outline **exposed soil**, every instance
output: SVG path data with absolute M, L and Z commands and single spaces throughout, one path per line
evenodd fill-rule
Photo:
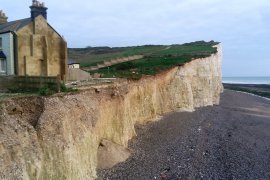
M 192 113 L 184 112 L 180 112 L 168 114 L 160 121 L 143 126 L 137 127 L 138 136 L 130 141 L 129 148 L 133 151 L 131 156 L 126 162 L 116 165 L 113 169 L 98 171 L 99 179 L 112 179 L 139 180 L 161 179 L 160 174 L 165 168 L 170 168 L 170 171 L 166 173 L 169 179 L 270 179 L 270 101 L 266 100 L 262 98 L 234 91 L 226 90 L 221 96 L 221 104 L 218 106 L 201 108 Z

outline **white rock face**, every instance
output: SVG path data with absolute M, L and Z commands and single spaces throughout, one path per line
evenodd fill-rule
M 209 57 L 201 59 L 197 59 L 186 64 L 182 67 L 180 67 L 177 74 L 180 78 L 179 83 L 184 83 L 182 84 L 185 90 L 181 91 L 190 92 L 187 96 L 188 103 L 187 101 L 189 111 L 193 108 L 211 105 L 215 104 L 219 104 L 219 97 L 221 92 L 223 91 L 221 66 L 222 62 L 222 53 L 221 46 L 217 44 L 218 53 L 214 54 Z
M 156 119 L 168 112 L 181 110 L 192 111 L 198 107 L 213 105 L 219 103 L 220 94 L 223 89 L 221 81 L 221 49 L 218 45 L 218 53 L 206 58 L 194 60 L 180 67 L 176 67 L 153 77 L 149 76 L 143 78 L 137 81 L 127 81 L 105 87 L 98 87 L 99 91 L 95 91 L 95 88 L 83 91 L 75 94 L 63 95 L 58 95 L 51 97 L 39 97 L 17 98 L 8 100 L 0 103 L 0 179 L 75 179 L 80 180 L 96 178 L 97 157 L 99 145 L 101 140 L 105 139 L 119 145 L 126 147 L 129 140 L 136 135 L 134 126 L 137 122 L 142 124 Z M 12 107 L 19 109 L 18 113 L 12 111 Z

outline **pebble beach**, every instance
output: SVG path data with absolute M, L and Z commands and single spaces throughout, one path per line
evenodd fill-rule
M 165 169 L 169 169 L 166 173 L 167 179 L 270 179 L 270 101 L 263 98 L 240 92 L 229 90 L 225 90 L 221 97 L 220 105 L 209 107 L 200 108 L 193 112 L 179 112 L 171 113 L 163 117 L 160 121 L 147 124 L 146 126 L 137 126 L 137 136 L 129 142 L 129 148 L 132 153 L 131 157 L 125 162 L 119 164 L 110 169 L 98 171 L 99 179 L 112 179 L 139 180 L 161 179 L 161 174 Z

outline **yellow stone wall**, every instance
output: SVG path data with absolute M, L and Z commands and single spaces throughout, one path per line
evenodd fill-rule
M 42 15 L 36 17 L 34 21 L 21 29 L 17 32 L 18 40 L 18 75 L 41 76 L 55 76 L 60 75 L 63 80 L 66 74 L 67 68 L 67 45 L 64 39 L 49 25 Z

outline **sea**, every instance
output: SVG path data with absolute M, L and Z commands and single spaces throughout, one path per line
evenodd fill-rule
M 270 76 L 268 77 L 223 77 L 222 80 L 223 83 L 238 84 L 265 84 L 270 85 Z

